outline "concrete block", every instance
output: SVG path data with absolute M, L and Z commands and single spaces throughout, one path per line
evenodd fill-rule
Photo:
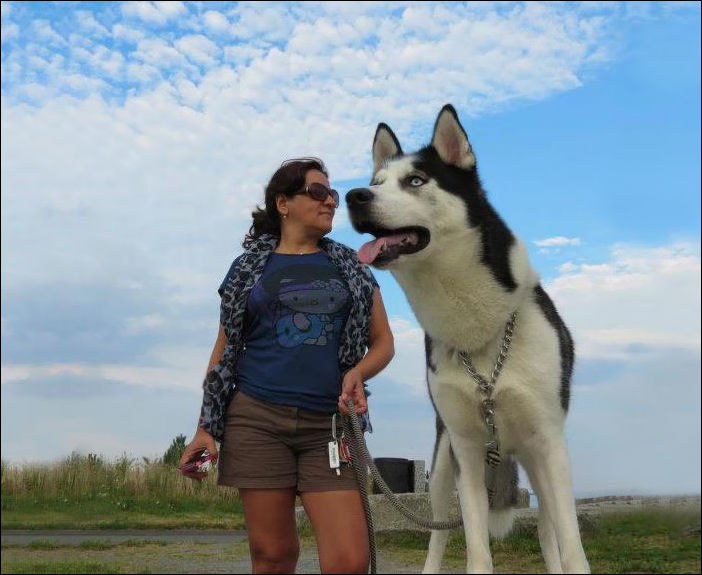
M 425 463 L 424 460 L 412 460 L 414 474 L 413 487 L 413 493 L 422 493 L 427 491 L 427 483 Z

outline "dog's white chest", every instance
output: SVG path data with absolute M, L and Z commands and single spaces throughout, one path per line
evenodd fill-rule
M 472 435 L 484 433 L 484 422 L 481 416 L 481 403 L 485 396 L 481 393 L 475 380 L 467 373 L 456 351 L 446 346 L 434 343 L 432 351 L 431 365 L 434 369 L 429 371 L 429 387 L 431 395 L 439 415 L 448 428 Z M 475 366 L 479 373 L 484 374 L 489 378 L 489 370 L 484 368 L 485 361 L 478 361 Z
M 563 413 L 558 409 L 556 380 L 535 369 L 529 353 L 512 348 L 496 381 L 492 397 L 495 403 L 495 418 L 501 443 L 507 451 L 517 449 L 520 442 L 533 436 L 537 429 L 552 429 L 561 425 L 563 420 Z M 473 438 L 478 442 L 486 438 L 486 426 L 482 413 L 481 404 L 485 396 L 479 389 L 477 382 L 468 374 L 456 351 L 435 341 L 432 346 L 429 376 L 429 389 L 438 414 L 450 432 Z M 472 354 L 471 360 L 477 372 L 489 381 L 497 359 L 499 347 L 497 343 L 482 354 Z M 513 344 L 519 346 L 520 339 L 517 335 Z M 549 363 L 544 357 L 541 364 Z

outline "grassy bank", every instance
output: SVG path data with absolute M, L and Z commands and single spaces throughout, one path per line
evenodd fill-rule
M 216 473 L 212 473 L 205 481 L 195 482 L 180 475 L 174 466 L 157 462 L 139 461 L 126 457 L 110 462 L 94 456 L 73 455 L 58 463 L 17 466 L 11 466 L 3 462 L 1 471 L 2 529 L 40 529 L 63 528 L 103 529 L 136 528 L 239 528 L 243 526 L 243 512 L 235 490 L 216 486 Z

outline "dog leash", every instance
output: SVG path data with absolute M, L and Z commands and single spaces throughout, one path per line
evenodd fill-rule
M 390 502 L 399 512 L 411 521 L 425 528 L 433 530 L 442 530 L 453 529 L 463 525 L 462 517 L 441 521 L 436 521 L 420 517 L 406 507 L 387 485 L 377 469 L 367 447 L 359 419 L 354 407 L 354 402 L 350 399 L 347 403 L 349 415 L 343 418 L 343 425 L 346 432 L 351 439 L 349 446 L 351 454 L 351 463 L 354 469 L 360 492 L 367 524 L 370 558 L 370 573 L 377 573 L 375 534 L 367 489 L 367 471 L 369 471 L 375 483 Z M 498 357 L 489 382 L 476 371 L 466 352 L 458 352 L 467 372 L 476 382 L 481 393 L 485 396 L 481 404 L 481 409 L 488 433 L 488 440 L 486 444 L 486 486 L 490 503 L 494 500 L 496 472 L 501 460 L 496 426 L 494 420 L 494 401 L 492 397 L 496 381 L 507 357 L 512 337 L 517 314 L 516 310 L 507 322 Z
M 418 516 L 403 504 L 387 485 L 378 471 L 368 450 L 358 416 L 355 412 L 353 400 L 349 400 L 347 404 L 349 408 L 349 416 L 343 418 L 344 429 L 351 439 L 349 446 L 351 453 L 351 463 L 354 469 L 360 492 L 367 524 L 370 558 L 370 573 L 377 573 L 376 551 L 375 536 L 367 489 L 367 470 L 369 470 L 373 480 L 394 507 L 403 515 L 415 523 L 428 529 L 437 530 L 453 529 L 462 525 L 463 521 L 461 517 L 445 521 L 434 521 Z

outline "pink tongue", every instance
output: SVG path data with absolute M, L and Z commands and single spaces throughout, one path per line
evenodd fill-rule
M 373 262 L 387 242 L 387 238 L 383 237 L 366 243 L 359 249 L 359 258 L 361 262 L 368 265 Z
M 368 242 L 361 247 L 358 254 L 361 262 L 365 264 L 371 264 L 382 250 L 384 246 L 388 246 L 401 243 L 406 236 L 406 234 L 397 234 L 399 235 L 387 236 Z

